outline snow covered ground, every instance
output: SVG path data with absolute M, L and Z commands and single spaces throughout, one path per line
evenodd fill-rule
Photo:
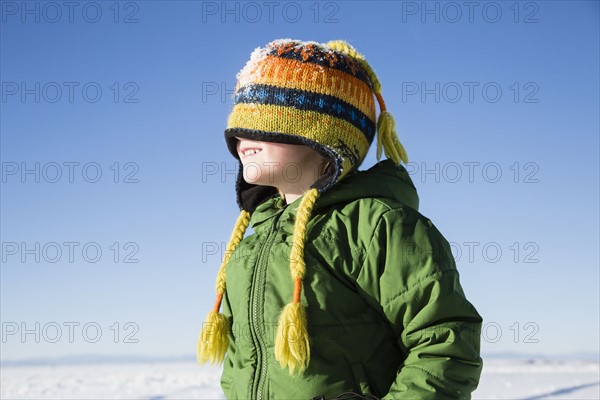
M 600 399 L 600 370 L 598 362 L 588 361 L 571 361 L 525 360 L 484 360 L 484 368 L 478 389 L 473 394 L 473 399 L 521 399 L 525 400 L 542 399 Z
M 5 366 L 1 368 L 0 389 L 0 399 L 150 399 L 154 400 L 173 399 L 224 399 L 219 387 L 220 369 L 215 367 L 198 366 L 191 362 L 158 362 L 154 363 L 136 363 L 40 366 Z M 506 360 L 485 360 L 485 365 L 479 387 L 473 395 L 473 399 L 600 399 L 600 370 L 598 361 Z

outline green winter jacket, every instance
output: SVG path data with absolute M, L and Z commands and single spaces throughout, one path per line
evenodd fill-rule
M 469 399 L 479 380 L 483 362 L 479 355 L 482 318 L 465 297 L 449 244 L 429 219 L 419 213 L 417 192 L 405 169 L 386 159 L 367 171 L 353 172 L 324 193 L 316 202 L 308 227 L 305 249 L 306 275 L 304 279 L 301 302 L 306 306 L 310 341 L 310 362 L 306 370 L 292 377 L 274 358 L 274 337 L 280 312 L 291 299 L 293 287 L 289 266 L 289 259 L 295 212 L 301 199 L 288 205 L 278 196 L 265 201 L 252 214 L 250 222 L 254 232 L 243 240 L 232 254 L 226 270 L 226 289 L 223 311 L 231 324 L 228 353 L 225 358 L 221 384 L 227 399 L 311 399 L 318 396 L 328 400 L 348 391 L 372 395 L 385 399 Z

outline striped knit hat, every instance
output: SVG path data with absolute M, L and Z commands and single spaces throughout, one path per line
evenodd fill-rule
M 324 44 L 287 39 L 274 41 L 254 51 L 244 68 L 238 73 L 234 97 L 234 106 L 229 116 L 225 137 L 230 152 L 237 158 L 236 137 L 261 141 L 305 145 L 314 149 L 331 162 L 330 166 L 303 196 L 297 212 L 290 256 L 290 269 L 294 285 L 293 301 L 284 307 L 280 317 L 275 340 L 275 356 L 283 368 L 288 367 L 291 375 L 297 367 L 301 372 L 308 365 L 310 354 L 305 307 L 301 303 L 302 280 L 306 274 L 303 253 L 307 226 L 314 204 L 319 196 L 362 163 L 377 131 L 377 156 L 379 160 L 383 148 L 387 157 L 397 164 L 408 161 L 405 150 L 398 140 L 393 118 L 386 110 L 377 76 L 361 54 L 344 41 L 332 41 Z M 241 212 L 228 245 L 217 278 L 217 300 L 204 325 L 198 342 L 198 361 L 222 362 L 228 345 L 228 324 L 224 315 L 219 312 L 222 298 L 225 292 L 225 270 L 232 252 L 241 241 L 249 223 L 251 214 L 259 204 L 278 193 L 277 188 L 246 183 L 243 178 L 243 166 L 240 162 L 236 188 L 237 199 Z M 380 114 L 376 120 L 375 98 L 379 104 Z

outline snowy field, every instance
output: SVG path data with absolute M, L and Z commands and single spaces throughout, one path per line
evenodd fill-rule
M 172 399 L 224 399 L 219 387 L 220 369 L 201 366 L 186 362 L 162 362 L 157 363 L 106 364 L 59 366 L 3 366 L 1 370 L 0 399 L 151 399 L 155 400 Z M 476 399 L 600 399 L 600 370 L 598 362 L 591 361 L 503 360 L 486 360 L 479 388 L 472 396 Z

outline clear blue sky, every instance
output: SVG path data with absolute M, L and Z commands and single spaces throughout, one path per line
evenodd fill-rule
M 223 134 L 236 75 L 255 48 L 279 37 L 323 41 L 345 38 L 367 57 L 382 82 L 384 96 L 409 155 L 411 175 L 421 196 L 421 213 L 430 218 L 454 248 L 464 290 L 484 318 L 483 353 L 517 352 L 549 355 L 599 351 L 599 4 L 593 1 L 474 2 L 471 10 L 461 2 L 250 2 L 214 2 L 174 1 L 104 2 L 82 2 L 71 10 L 64 3 L 2 2 L 1 49 L 1 236 L 2 246 L 1 282 L 2 360 L 84 354 L 168 356 L 194 353 L 198 331 L 214 300 L 214 283 L 220 257 L 214 250 L 228 239 L 238 211 L 234 198 L 235 162 L 225 148 Z M 376 162 L 372 150 L 362 168 Z

